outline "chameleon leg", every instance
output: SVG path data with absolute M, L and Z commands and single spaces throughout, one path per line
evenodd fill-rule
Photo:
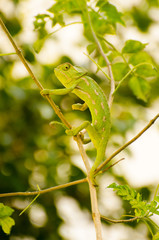
M 56 125 L 59 125 L 66 129 L 68 128 L 62 123 L 57 121 L 53 121 L 48 124 L 52 127 Z
M 73 104 L 72 107 L 73 110 L 76 110 L 85 111 L 88 107 L 86 103 L 82 104 L 78 103 L 77 104 Z
M 71 136 L 75 136 L 82 130 L 87 128 L 87 126 L 91 124 L 89 121 L 84 121 L 79 127 L 70 129 L 65 131 L 67 135 Z

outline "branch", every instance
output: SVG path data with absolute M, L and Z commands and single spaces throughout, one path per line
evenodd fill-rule
M 102 174 L 107 171 L 107 170 L 111 168 L 120 162 L 124 160 L 125 160 L 125 158 L 121 158 L 121 159 L 117 161 L 103 170 L 99 172 L 101 173 L 99 174 Z
M 39 194 L 43 194 L 53 191 L 68 187 L 78 184 L 87 182 L 87 178 L 86 178 L 84 179 L 83 179 L 71 182 L 57 186 L 48 188 L 43 190 L 36 191 L 30 192 L 18 192 L 8 193 L 4 193 L 0 194 L 0 198 L 4 197 L 21 196 L 31 196 Z
M 123 223 L 132 222 L 137 220 L 141 218 L 139 217 L 134 217 L 130 219 L 116 220 L 108 218 L 104 216 L 101 216 L 102 219 L 109 222 L 114 223 Z
M 97 45 L 97 47 L 100 53 L 104 59 L 108 68 L 108 73 L 110 77 L 111 81 L 110 82 L 110 92 L 108 101 L 109 105 L 110 108 L 111 106 L 113 101 L 114 95 L 113 97 L 113 93 L 115 90 L 115 83 L 113 74 L 110 61 L 109 60 L 105 54 L 99 41 L 93 28 L 91 20 L 88 9 L 88 6 L 86 6 L 87 15 L 88 23 L 90 27 L 91 32 L 95 42 Z
M 99 172 L 100 175 L 101 171 L 100 173 L 99 171 L 107 164 L 109 164 L 107 163 L 111 161 L 109 160 L 111 160 L 124 149 L 140 137 L 144 132 L 150 128 L 157 119 L 158 117 L 159 119 L 159 114 L 157 114 L 154 118 L 150 120 L 150 121 L 137 135 L 121 147 L 117 150 L 108 158 L 96 169 L 95 174 L 98 173 Z

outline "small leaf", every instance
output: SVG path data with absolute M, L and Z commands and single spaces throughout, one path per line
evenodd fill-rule
M 147 44 L 144 44 L 139 41 L 133 40 L 127 40 L 125 43 L 125 45 L 122 50 L 122 53 L 136 53 L 144 49 Z
M 0 225 L 2 226 L 2 230 L 7 234 L 9 234 L 11 230 L 12 226 L 16 225 L 15 224 L 15 221 L 10 217 L 2 217 L 4 218 L 0 218 Z
M 107 2 L 102 3 L 102 1 L 99 1 L 97 5 L 98 6 L 100 7 L 100 11 L 101 11 L 105 14 L 109 21 L 113 23 L 117 23 L 117 22 L 123 25 L 125 25 L 125 23 L 122 19 L 121 16 L 122 18 L 122 13 L 119 12 L 114 5 Z
M 115 81 L 119 81 L 128 73 L 129 69 L 129 68 L 126 63 L 121 62 L 117 62 L 119 63 L 116 63 L 112 65 L 112 69 L 115 80 Z
M 159 215 L 159 211 L 157 210 L 156 209 L 153 213 L 157 215 Z
M 93 44 L 89 44 L 87 47 L 87 50 L 90 55 L 96 48 L 96 44 L 95 43 L 91 43 Z
M 113 25 L 103 17 L 97 12 L 93 11 L 91 11 L 90 14 L 91 20 L 93 27 L 93 28 L 95 31 L 97 33 L 103 36 L 105 34 L 115 34 L 115 29 Z
M 0 203 L 0 219 L 2 217 L 11 216 L 11 214 L 15 211 L 13 209 L 9 207 L 4 205 L 5 204 Z
M 144 79 L 140 77 L 133 76 L 130 80 L 129 82 L 129 86 L 133 92 L 135 96 L 139 99 L 143 100 L 143 101 L 147 102 L 147 98 L 150 91 L 150 86 L 148 82 Z
M 36 39 L 38 40 L 34 42 L 33 46 L 36 53 L 39 53 L 42 48 L 44 44 L 46 39 L 44 38 L 42 39 Z
M 46 22 L 46 18 L 47 18 L 51 17 L 47 14 L 37 14 L 39 15 L 35 16 L 35 19 L 33 23 L 34 24 L 34 28 L 36 29 L 40 29 L 45 27 Z
M 142 52 L 139 52 L 135 54 L 132 55 L 129 60 L 129 63 L 135 66 L 135 65 L 145 62 L 151 63 L 152 65 L 152 61 L 151 58 L 149 54 L 143 51 L 144 52 L 140 51 Z
M 3 231 L 7 234 L 9 234 L 11 230 L 11 227 L 15 224 L 14 220 L 9 216 L 13 213 L 14 210 L 13 209 L 9 207 L 4 205 L 5 204 L 0 203 L 0 226 L 2 226 Z
M 59 15 L 55 15 L 51 20 L 52 20 L 52 27 L 53 27 L 57 24 L 59 23 L 62 27 L 63 26 L 65 25 L 64 19 L 62 14 L 57 14 Z
M 154 70 L 152 65 L 141 65 L 143 66 L 139 66 L 136 70 L 135 72 L 139 75 L 143 77 L 150 77 L 157 76 L 157 72 Z
M 119 186 L 115 183 L 110 184 L 107 188 L 114 188 L 114 189 L 118 187 Z

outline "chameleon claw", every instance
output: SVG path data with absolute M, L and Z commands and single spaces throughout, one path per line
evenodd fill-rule
M 66 127 L 63 123 L 57 121 L 53 121 L 49 123 L 50 127 L 54 128 L 56 126 L 60 126 L 64 128 L 64 129 L 68 129 Z
M 77 134 L 74 134 L 74 131 L 70 129 L 68 129 L 64 132 L 69 136 L 75 136 Z

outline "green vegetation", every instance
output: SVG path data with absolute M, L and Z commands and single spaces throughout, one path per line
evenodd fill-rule
M 49 126 L 49 121 L 60 121 L 54 110 L 60 108 L 64 118 L 73 126 L 85 120 L 90 120 L 90 111 L 81 112 L 72 110 L 70 105 L 81 102 L 74 94 L 59 96 L 53 96 L 52 98 L 56 105 L 53 111 L 48 102 L 41 96 L 38 87 L 28 73 L 24 72 L 24 67 L 19 57 L 21 53 L 13 49 L 8 52 L 6 45 L 11 46 L 2 28 L 0 26 L 0 41 L 4 38 L 0 46 L 0 188 L 0 193 L 16 193 L 11 197 L 1 198 L 0 209 L 0 239 L 11 239 L 25 237 L 38 240 L 59 240 L 70 238 L 63 235 L 60 228 L 67 221 L 60 213 L 58 203 L 63 197 L 73 198 L 79 205 L 81 211 L 89 211 L 91 215 L 90 193 L 85 178 L 85 172 L 79 167 L 80 155 L 79 150 L 75 147 L 71 137 L 67 136 L 64 129 L 59 125 L 53 128 Z M 147 111 L 152 108 L 158 97 L 159 82 L 158 69 L 158 61 L 151 47 L 157 45 L 154 38 L 150 44 L 147 39 L 150 34 L 150 30 L 157 22 L 152 15 L 152 11 L 159 9 L 158 1 L 143 0 L 127 10 L 121 10 L 110 1 L 62 0 L 57 0 L 47 9 L 32 17 L 32 27 L 35 36 L 28 42 L 23 35 L 26 30 L 23 14 L 18 14 L 18 9 L 23 8 L 19 0 L 13 0 L 12 5 L 13 10 L 10 16 L 4 11 L 0 11 L 0 16 L 11 35 L 38 80 L 44 88 L 59 89 L 63 87 L 55 76 L 53 69 L 60 64 L 66 62 L 77 65 L 69 49 L 70 55 L 63 54 L 51 64 L 47 64 L 39 57 L 49 43 L 55 46 L 59 40 L 58 33 L 63 29 L 76 25 L 82 27 L 81 38 L 76 40 L 77 50 L 87 52 L 88 56 L 82 66 L 88 69 L 89 75 L 101 86 L 107 97 L 111 106 L 111 133 L 107 149 L 109 156 L 128 141 L 127 134 L 134 129 L 139 121 L 143 120 L 148 123 Z M 131 222 L 122 221 L 125 227 L 128 226 L 143 237 L 138 225 L 142 223 L 146 223 L 148 231 L 144 233 L 146 239 L 159 240 L 158 226 L 151 219 L 151 215 L 158 215 L 159 211 L 158 203 L 159 203 L 158 189 L 154 192 L 155 187 L 145 186 L 136 190 L 132 189 L 124 176 L 116 173 L 111 166 L 119 160 L 119 156 L 114 156 L 112 162 L 108 161 L 106 173 L 103 168 L 97 171 L 97 180 L 100 189 L 101 176 L 109 174 L 114 177 L 113 182 L 109 187 L 114 189 L 123 200 L 122 209 L 118 215 L 123 212 Z M 47 220 L 39 223 L 40 216 L 33 220 L 32 213 L 34 206 L 38 207 Z M 144 36 L 142 42 L 135 36 L 128 40 L 126 34 L 128 29 L 132 29 Z M 96 152 L 91 144 L 86 149 L 87 155 L 93 162 L 96 156 Z M 51 190 L 44 194 L 41 190 L 71 182 L 72 182 L 75 184 Z M 109 228 L 109 219 L 105 219 L 103 227 Z M 133 153 L 122 151 L 122 158 Z M 34 197 L 29 196 L 29 192 L 36 191 Z M 134 239 L 133 233 L 126 238 Z M 20 216 L 18 215 L 25 209 L 24 213 Z M 109 210 L 109 218 L 113 218 Z M 83 179 L 80 183 L 74 182 Z M 105 188 L 109 185 L 105 182 Z M 136 218 L 133 222 L 130 218 Z M 105 235 L 103 240 L 108 239 Z

